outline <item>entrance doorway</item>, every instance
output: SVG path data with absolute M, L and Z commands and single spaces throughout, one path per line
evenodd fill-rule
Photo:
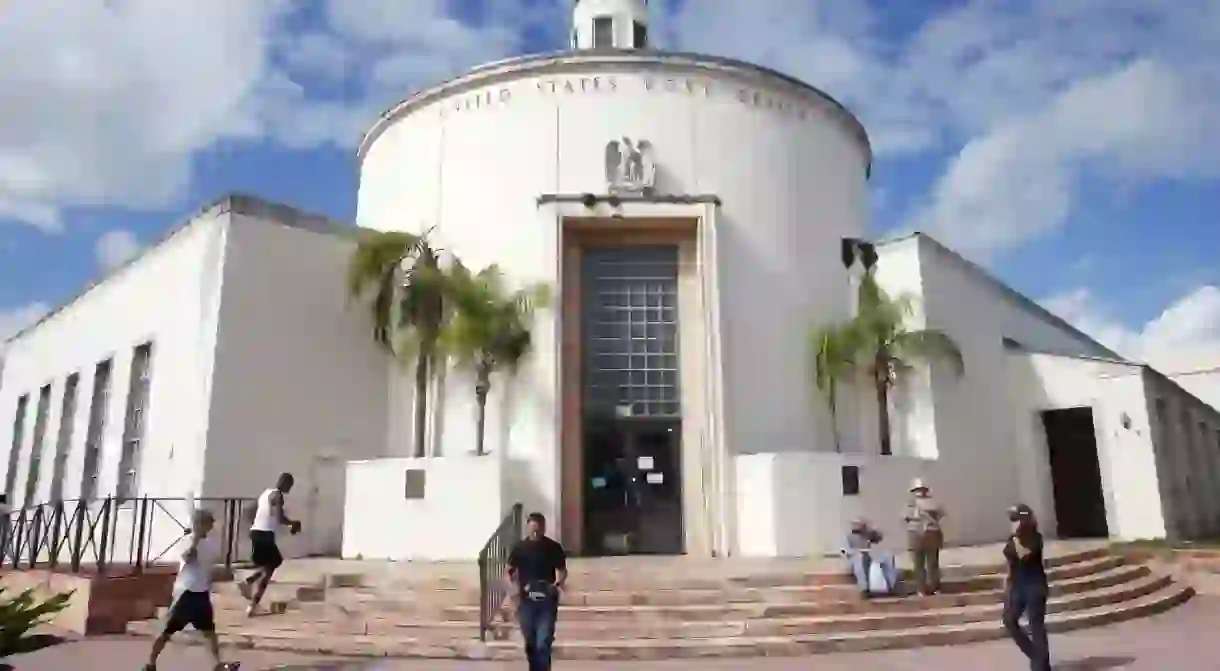
M 585 461 L 587 487 L 584 528 L 586 535 L 584 546 L 589 554 L 602 555 L 627 554 L 680 554 L 683 550 L 680 450 L 680 423 L 674 420 L 629 419 L 615 420 L 591 420 L 586 423 Z
M 682 554 L 684 547 L 681 474 L 681 411 L 678 378 L 678 245 L 638 245 L 625 247 L 590 247 L 583 251 L 581 281 L 582 398 L 580 435 L 583 467 L 583 548 L 585 554 Z
M 1105 538 L 1109 536 L 1104 495 L 1092 409 L 1088 406 L 1044 411 L 1041 415 L 1047 441 L 1057 525 L 1057 533 L 1060 538 Z
M 343 522 L 343 512 L 345 500 L 346 463 L 333 455 L 315 455 L 310 463 L 306 507 L 307 512 L 305 528 L 307 545 L 304 549 L 306 556 L 338 557 L 342 555 Z

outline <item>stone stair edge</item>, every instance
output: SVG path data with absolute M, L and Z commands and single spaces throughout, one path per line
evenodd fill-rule
M 932 646 L 966 643 L 1004 637 L 1005 633 L 999 622 L 976 622 L 956 625 L 865 632 L 759 637 L 740 636 L 724 639 L 661 639 L 638 642 L 557 640 L 557 657 L 565 659 L 657 659 L 671 657 L 748 657 Z M 339 637 L 343 644 L 333 645 L 320 640 L 311 645 L 287 644 L 245 635 L 221 634 L 225 645 L 243 648 L 305 652 L 352 658 L 388 657 L 464 659 L 520 659 L 519 644 L 501 641 L 482 643 L 471 641 L 449 645 L 423 644 L 385 635 Z M 1048 627 L 1053 633 L 1110 624 L 1164 612 L 1193 597 L 1193 589 L 1176 583 L 1139 599 L 1073 612 L 1048 615 Z M 771 650 L 759 650 L 769 645 L 776 647 Z M 672 654 L 680 650 L 688 654 Z
M 770 627 L 833 626 L 837 624 L 876 622 L 878 626 L 860 628 L 861 633 L 879 633 L 948 626 L 962 626 L 995 618 L 999 604 L 919 610 L 897 613 L 842 614 L 830 616 L 761 618 L 728 622 L 745 627 L 741 634 L 733 634 L 733 638 L 759 638 L 748 632 L 748 622 Z M 1052 604 L 1061 605 L 1050 613 L 1056 615 L 1122 605 L 1171 588 L 1175 585 L 1164 575 L 1152 575 L 1145 578 L 1108 589 L 1091 591 L 1052 599 Z M 659 643 L 678 641 L 715 641 L 713 637 L 681 636 L 681 630 L 698 631 L 699 627 L 712 628 L 716 621 L 689 623 L 669 622 L 662 628 L 671 630 L 670 635 L 661 637 L 648 637 L 630 632 L 631 628 L 648 627 L 646 623 L 620 622 L 618 627 L 602 623 L 574 620 L 575 626 L 570 625 L 561 627 L 561 634 L 590 635 L 596 631 L 620 643 L 624 640 L 613 635 L 645 638 Z M 418 622 L 413 625 L 399 624 L 391 627 L 402 631 L 394 640 L 410 639 L 419 644 L 423 638 L 437 644 L 460 645 L 470 642 L 468 637 L 455 638 L 451 636 L 458 631 L 468 631 L 471 639 L 477 631 L 477 623 L 460 622 L 441 625 L 434 622 Z M 340 635 L 389 637 L 391 634 L 368 634 L 367 625 L 364 632 L 313 632 L 296 630 L 300 636 L 289 633 L 295 629 L 247 630 L 242 636 L 263 641 L 301 641 L 300 637 L 333 636 Z M 149 623 L 131 633 L 155 634 L 155 624 Z M 815 635 L 810 632 L 794 632 L 785 636 L 792 639 Z M 512 627 L 502 626 L 495 638 L 502 641 L 504 631 L 512 631 Z M 820 632 L 818 636 L 853 633 L 849 631 Z M 967 619 L 947 622 L 964 613 L 970 613 Z M 888 620 L 907 620 L 903 625 L 884 621 Z M 301 623 L 296 627 L 309 629 L 309 623 Z M 331 623 L 321 623 L 322 628 Z
M 791 607 L 803 605 L 818 605 L 829 607 L 839 604 L 868 604 L 857 600 L 844 598 L 836 600 L 785 602 L 738 602 L 606 605 L 561 604 L 561 612 L 603 615 L 618 613 L 629 615 L 640 613 L 703 613 L 730 610 L 743 610 Z M 1137 564 L 1122 564 L 1102 571 L 1051 581 L 1052 587 L 1069 590 L 1080 585 L 1102 584 L 1103 588 L 1128 582 L 1153 573 L 1148 566 Z M 420 607 L 420 611 L 433 615 L 445 615 L 452 621 L 466 621 L 453 616 L 461 615 L 476 618 L 479 610 L 478 604 L 464 603 L 460 604 L 437 604 Z M 307 604 L 350 612 L 360 612 L 359 607 L 352 604 L 336 603 L 304 602 L 289 608 L 291 612 L 301 612 L 296 610 Z M 998 587 L 981 589 L 945 595 L 951 597 L 976 596 L 994 596 L 998 601 L 1002 594 Z M 883 607 L 896 602 L 923 599 L 917 596 L 884 597 L 872 602 Z M 231 604 L 221 601 L 217 609 L 244 609 L 244 602 Z M 381 613 L 375 605 L 372 609 L 362 612 L 367 615 Z M 387 612 L 412 612 L 408 610 Z
M 684 584 L 682 579 L 660 584 L 643 581 L 604 582 L 598 581 L 582 583 L 579 576 L 569 576 L 569 594 L 578 595 L 662 590 L 675 591 L 709 592 L 725 589 L 837 589 L 851 588 L 851 578 L 845 569 L 840 572 L 796 574 L 767 574 L 742 580 L 690 578 Z M 346 590 L 350 593 L 391 598 L 413 596 L 424 592 L 450 594 L 462 593 L 477 594 L 478 585 L 445 586 L 435 587 L 420 583 L 411 585 L 348 587 L 331 587 L 324 591 Z M 1048 571 L 1054 574 L 1081 570 L 1100 571 L 1127 563 L 1126 559 L 1119 555 L 1106 553 L 1100 556 L 1048 566 Z M 983 580 L 1001 579 L 1006 569 L 998 566 L 968 567 L 971 572 L 956 574 L 952 571 L 942 570 L 943 582 L 949 584 Z M 809 578 L 830 578 L 829 582 L 819 583 L 809 582 Z M 910 571 L 902 571 L 902 577 L 909 579 Z
M 986 617 L 1000 606 L 1000 602 L 984 604 L 972 604 L 919 609 L 898 612 L 872 611 L 816 615 L 797 615 L 761 616 L 702 621 L 673 620 L 658 622 L 642 622 L 630 620 L 561 620 L 561 628 L 567 630 L 593 629 L 606 630 L 658 627 L 678 629 L 688 626 L 692 629 L 717 623 L 728 624 L 766 623 L 779 626 L 815 625 L 822 624 L 880 622 L 890 618 L 914 621 L 921 619 L 933 620 L 963 614 Z M 1087 604 L 1100 599 L 1106 604 L 1115 604 L 1139 598 L 1173 584 L 1169 575 L 1153 574 L 1113 586 L 1087 591 L 1054 596 L 1049 601 L 1055 612 L 1067 612 L 1084 609 L 1078 604 Z M 444 621 L 407 619 L 395 622 L 392 627 L 403 629 L 403 633 L 421 630 L 470 630 L 477 627 L 477 621 Z M 515 624 L 511 622 L 499 622 L 492 626 L 499 630 L 515 631 Z M 324 626 L 333 622 L 325 620 L 287 623 L 301 626 L 318 624 Z M 256 628 L 261 618 L 249 621 Z
M 359 588 L 370 579 L 383 577 L 367 572 L 335 571 L 319 573 L 313 578 L 292 577 L 276 582 L 283 586 L 343 588 Z M 460 590 L 477 587 L 478 575 L 459 577 L 449 575 L 432 578 L 390 578 L 404 583 L 395 587 L 407 591 L 415 588 Z M 803 579 L 821 577 L 841 577 L 843 572 L 831 570 L 818 571 L 800 570 L 765 570 L 753 574 L 733 575 L 729 574 L 695 579 L 700 580 L 731 582 L 738 580 L 799 577 Z M 1047 568 L 1051 568 L 1121 555 L 1112 551 L 1109 545 L 1066 552 L 1047 557 Z M 951 564 L 942 566 L 942 573 L 947 576 L 956 573 L 972 576 L 990 575 L 1004 570 L 1003 562 L 988 562 L 976 564 Z M 603 576 L 604 572 L 577 570 L 570 573 L 570 579 Z M 410 562 L 397 562 L 396 566 L 409 569 Z

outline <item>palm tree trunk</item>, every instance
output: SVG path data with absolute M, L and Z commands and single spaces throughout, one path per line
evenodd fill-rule
M 415 369 L 414 435 L 414 457 L 419 458 L 426 456 L 427 423 L 427 414 L 431 356 L 430 348 L 421 345 L 417 358 Z
M 837 408 L 836 391 L 833 384 L 828 391 L 828 398 L 832 432 L 836 453 L 841 453 L 841 441 L 837 418 Z
M 477 405 L 476 424 L 476 455 L 481 456 L 485 454 L 484 447 L 485 439 L 486 405 L 490 387 L 490 371 L 481 366 L 478 372 L 475 389 Z
M 878 423 L 881 455 L 892 455 L 891 434 L 891 420 L 888 405 L 888 384 L 878 376 L 875 380 L 878 409 Z

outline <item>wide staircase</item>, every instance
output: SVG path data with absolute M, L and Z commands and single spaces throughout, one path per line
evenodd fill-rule
M 694 657 L 739 657 L 793 655 L 955 644 L 1001 638 L 1002 579 L 998 546 L 945 551 L 946 570 L 942 593 L 931 597 L 909 596 L 862 600 L 838 563 L 826 560 L 711 560 L 633 557 L 572 560 L 557 633 L 556 656 L 565 659 L 625 660 Z M 287 564 L 268 596 L 274 613 L 249 619 L 233 583 L 218 585 L 217 618 L 222 641 L 235 646 L 331 655 L 485 659 L 518 659 L 521 654 L 518 634 L 508 612 L 493 612 L 484 641 L 480 640 L 480 570 L 472 564 L 416 564 L 304 560 Z M 1052 589 L 1047 626 L 1053 632 L 1104 625 L 1162 612 L 1189 599 L 1194 591 L 1143 565 L 1129 563 L 1104 545 L 1056 544 L 1047 547 Z M 129 624 L 129 631 L 148 634 L 158 630 L 156 621 Z

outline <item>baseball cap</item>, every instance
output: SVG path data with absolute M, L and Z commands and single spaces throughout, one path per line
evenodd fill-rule
M 1008 510 L 1008 516 L 1011 521 L 1015 521 L 1022 519 L 1032 518 L 1034 516 L 1034 512 L 1030 506 L 1024 503 L 1011 506 Z

